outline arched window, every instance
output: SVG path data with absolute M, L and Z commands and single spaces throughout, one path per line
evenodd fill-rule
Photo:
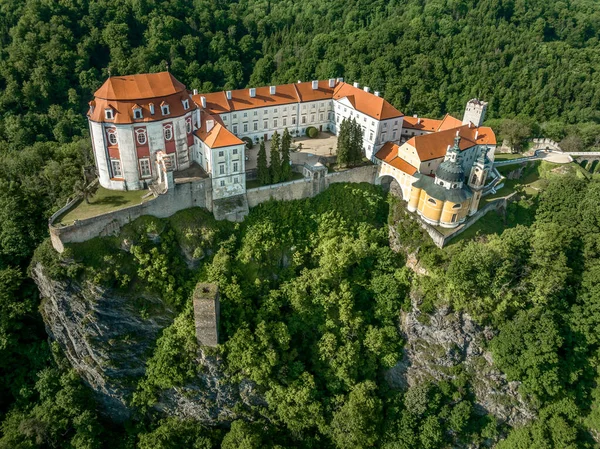
M 437 204 L 435 200 L 433 198 L 429 198 L 428 201 L 429 202 L 434 205 L 436 205 Z
M 107 132 L 108 140 L 110 145 L 117 145 L 117 139 L 116 130 L 115 128 L 111 128 L 107 130 Z
M 173 134 L 172 125 L 165 125 L 164 128 L 164 134 L 165 140 L 170 140 L 173 138 Z
M 145 129 L 139 129 L 135 131 L 136 133 L 136 137 L 138 144 L 142 145 L 146 144 L 147 140 L 147 137 Z
M 477 182 L 477 176 L 475 173 L 472 177 L 471 183 L 474 184 L 478 183 Z
M 186 121 L 186 131 L 188 134 L 192 132 L 192 123 L 191 118 L 187 118 Z
M 461 208 L 461 204 L 454 204 L 456 205 L 452 206 L 453 209 L 457 209 Z

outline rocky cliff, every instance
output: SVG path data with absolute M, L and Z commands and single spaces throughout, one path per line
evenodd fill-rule
M 39 288 L 42 298 L 41 310 L 49 337 L 60 345 L 71 364 L 95 393 L 104 414 L 116 421 L 123 421 L 132 415 L 132 409 L 129 405 L 132 395 L 145 372 L 146 361 L 152 356 L 155 344 L 163 329 L 173 322 L 175 311 L 164 303 L 161 298 L 148 296 L 132 298 L 120 295 L 109 289 L 103 289 L 88 281 L 77 282 L 73 280 L 59 281 L 51 278 L 46 274 L 43 265 L 38 262 L 32 268 L 31 273 Z M 216 358 L 207 356 L 199 348 L 197 362 L 201 367 L 197 377 L 184 386 L 171 388 L 160 392 L 154 409 L 164 414 L 191 418 L 209 423 L 236 418 L 233 409 L 239 402 L 255 402 L 252 385 L 245 383 L 238 385 L 229 383 Z
M 411 312 L 402 314 L 400 325 L 406 341 L 402 358 L 398 364 L 386 373 L 386 379 L 391 386 L 404 389 L 426 381 L 433 381 L 452 378 L 459 372 L 466 372 L 470 380 L 471 388 L 475 396 L 475 410 L 479 415 L 491 414 L 499 420 L 512 426 L 524 424 L 535 418 L 535 414 L 523 400 L 518 392 L 519 382 L 508 382 L 505 375 L 494 367 L 491 354 L 484 349 L 485 343 L 494 337 L 495 333 L 491 328 L 478 326 L 467 314 L 454 312 L 446 307 L 439 307 L 433 314 L 425 316 L 418 310 L 417 299 L 413 296 L 412 300 L 413 308 Z

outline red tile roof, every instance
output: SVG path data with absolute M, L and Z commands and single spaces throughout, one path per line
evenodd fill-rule
M 195 131 L 195 135 L 201 139 L 205 144 L 211 148 L 218 148 L 243 144 L 244 142 L 228 130 L 223 124 L 218 116 L 213 116 L 202 111 L 201 118 L 202 123 L 200 128 Z M 210 131 L 207 131 L 207 121 L 211 120 L 215 121 L 214 124 Z
M 376 158 L 385 162 L 393 167 L 402 171 L 407 174 L 412 176 L 417 172 L 417 168 L 413 166 L 403 159 L 398 156 L 398 152 L 399 146 L 391 142 L 386 142 L 379 151 L 375 155 Z
M 212 114 L 218 114 L 264 107 L 304 102 L 318 101 L 330 99 L 340 99 L 349 96 L 349 100 L 357 110 L 379 120 L 403 116 L 404 115 L 381 97 L 376 96 L 352 85 L 342 82 L 335 82 L 334 87 L 329 87 L 329 81 L 319 81 L 317 90 L 312 88 L 312 82 L 305 82 L 281 85 L 276 86 L 276 94 L 270 94 L 270 86 L 255 88 L 255 97 L 250 97 L 250 92 L 248 88 L 231 91 L 231 99 L 227 99 L 225 91 L 205 94 L 194 95 L 193 99 L 200 106 L 202 97 L 206 97 L 206 109 Z
M 123 101 L 129 101 L 168 96 L 186 91 L 186 87 L 172 76 L 169 72 L 158 72 L 160 73 L 143 74 L 109 77 L 101 87 L 94 94 L 96 98 L 101 98 L 106 100 Z
M 403 128 L 419 130 L 429 132 L 441 131 L 458 127 L 462 125 L 462 121 L 448 114 L 446 114 L 442 120 L 419 117 L 411 117 L 405 116 L 403 122 Z
M 459 148 L 463 151 L 476 145 L 496 145 L 496 140 L 495 135 L 491 128 L 487 127 L 471 127 L 468 125 L 463 125 L 456 128 L 413 137 L 406 142 L 415 148 L 421 161 L 425 161 L 444 157 L 447 151 L 448 145 L 454 145 L 454 139 L 458 131 L 461 138 Z
M 355 109 L 378 120 L 384 120 L 399 117 L 403 117 L 404 115 L 383 98 L 363 90 L 347 83 L 341 83 L 336 87 L 333 98 L 338 100 L 343 98 L 353 96 L 352 100 L 349 98 Z
M 110 77 L 95 93 L 95 99 L 89 104 L 94 108 L 87 113 L 91 121 L 123 124 L 140 123 L 158 121 L 180 116 L 196 108 L 193 102 L 189 100 L 189 108 L 185 110 L 182 101 L 190 98 L 185 86 L 177 80 L 168 72 L 133 75 L 128 76 Z M 150 104 L 169 105 L 169 114 L 163 116 L 160 108 L 156 108 L 153 115 L 150 111 Z M 142 108 L 142 119 L 133 119 L 133 108 Z M 108 107 L 113 110 L 114 119 L 105 119 L 105 111 Z

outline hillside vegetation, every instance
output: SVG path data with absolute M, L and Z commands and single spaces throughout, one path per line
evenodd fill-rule
M 448 111 L 460 116 L 466 100 L 477 95 L 489 102 L 489 123 L 519 147 L 527 136 L 541 134 L 564 142 L 569 149 L 590 148 L 600 143 L 600 9 L 594 0 L 376 1 L 305 1 L 0 0 L 0 377 L 1 448 L 62 447 L 219 447 L 223 434 L 184 421 L 141 418 L 125 428 L 110 425 L 98 418 L 92 399 L 54 347 L 50 347 L 38 309 L 39 295 L 27 271 L 34 251 L 47 237 L 47 217 L 64 205 L 83 178 L 82 167 L 93 165 L 85 115 L 92 93 L 108 76 L 168 69 L 187 86 L 204 91 L 341 76 L 378 90 L 402 112 L 439 117 Z M 235 423 L 223 441 L 223 447 L 264 447 L 267 441 L 286 447 L 367 447 L 375 443 L 395 447 L 437 447 L 471 439 L 493 440 L 505 430 L 472 419 L 467 391 L 458 384 L 428 387 L 414 396 L 386 393 L 378 377 L 403 343 L 391 332 L 398 306 L 405 303 L 406 271 L 386 247 L 381 194 L 367 189 L 363 215 L 356 215 L 355 193 L 338 201 L 354 213 L 338 212 L 343 221 L 320 208 L 312 219 L 300 206 L 271 205 L 256 209 L 249 222 L 263 238 L 228 229 L 233 241 L 214 237 L 221 246 L 205 273 L 183 271 L 172 280 L 146 265 L 143 275 L 108 269 L 121 261 L 117 255 L 94 273 L 100 282 L 147 285 L 183 309 L 192 282 L 202 275 L 244 287 L 238 298 L 232 290 L 224 350 L 232 374 L 253 378 L 279 407 Z M 445 299 L 501 330 L 491 349 L 507 375 L 523 382 L 523 393 L 539 410 L 539 422 L 510 434 L 503 447 L 590 447 L 588 430 L 598 430 L 596 373 L 597 335 L 598 180 L 564 178 L 549 183 L 548 190 L 536 200 L 529 223 L 483 242 L 465 243 L 446 253 L 425 246 L 420 253 L 432 276 L 418 284 L 425 292 L 425 306 Z M 67 275 L 79 275 L 96 262 L 81 258 Z M 404 234 L 419 247 L 428 244 L 409 228 Z M 255 366 L 272 345 L 266 372 Z M 39 259 L 53 260 L 46 243 L 38 251 Z M 178 260 L 156 248 L 162 263 Z M 237 359 L 246 349 L 257 357 Z M 305 337 L 299 326 L 313 326 Z M 289 401 L 303 397 L 302 408 Z M 447 285 L 448 291 L 437 292 L 436 285 Z M 307 295 L 303 282 L 316 290 Z M 377 294 L 388 299 L 370 303 Z M 153 398 L 139 394 L 142 402 Z

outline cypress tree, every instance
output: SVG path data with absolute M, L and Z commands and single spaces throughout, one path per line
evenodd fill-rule
M 275 184 L 281 182 L 281 170 L 280 147 L 280 137 L 276 130 L 273 134 L 271 141 L 270 158 L 270 167 L 271 183 Z
M 258 152 L 257 161 L 257 172 L 258 180 L 261 185 L 266 185 L 270 183 L 270 177 L 269 168 L 267 164 L 267 158 L 266 153 L 265 142 L 261 140 L 260 147 Z
M 349 160 L 351 165 L 359 164 L 362 160 L 363 156 L 363 133 L 361 125 L 354 119 L 352 121 L 352 126 L 351 139 Z
M 340 125 L 338 136 L 336 154 L 337 152 L 337 161 L 339 166 L 345 166 L 349 163 L 350 139 L 350 123 L 345 117 Z
M 282 138 L 281 145 L 281 181 L 285 182 L 290 180 L 292 176 L 292 172 L 290 164 L 290 153 L 291 137 L 289 133 L 287 128 L 285 128 Z

